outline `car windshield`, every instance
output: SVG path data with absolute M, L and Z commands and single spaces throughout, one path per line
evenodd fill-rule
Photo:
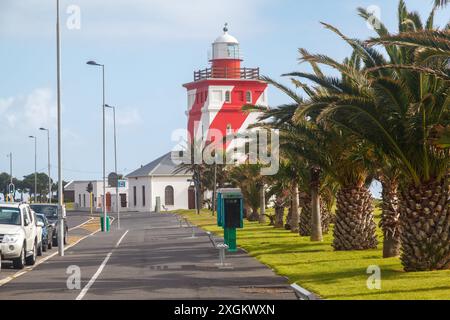
M 9 225 L 21 225 L 21 220 L 20 209 L 16 208 L 0 207 L 0 224 Z
M 48 218 L 57 218 L 57 207 L 55 206 L 37 205 L 31 205 L 31 208 L 37 213 L 43 214 Z

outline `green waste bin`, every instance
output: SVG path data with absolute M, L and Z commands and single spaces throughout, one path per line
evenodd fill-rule
M 108 216 L 106 216 L 106 232 L 109 232 L 110 230 L 110 217 Z M 102 215 L 100 218 L 101 227 L 101 231 L 104 232 L 104 218 Z

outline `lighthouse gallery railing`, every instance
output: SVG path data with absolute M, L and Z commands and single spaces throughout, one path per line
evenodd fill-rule
M 260 76 L 260 72 L 259 68 L 232 68 L 216 67 L 208 68 L 197 71 L 194 72 L 194 81 L 198 81 L 200 80 L 216 78 L 217 79 L 240 79 L 259 80 Z

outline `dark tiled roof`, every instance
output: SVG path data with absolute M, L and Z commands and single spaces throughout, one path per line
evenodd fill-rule
M 171 151 L 144 166 L 132 172 L 125 177 L 129 178 L 144 177 L 148 176 L 169 175 L 189 175 L 189 173 L 182 172 L 176 173 L 175 172 L 177 168 L 177 164 L 174 163 L 171 158 Z

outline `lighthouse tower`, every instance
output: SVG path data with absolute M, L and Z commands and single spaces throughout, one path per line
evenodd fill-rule
M 206 141 L 210 139 L 212 129 L 220 131 L 223 136 L 245 132 L 249 125 L 257 121 L 258 113 L 243 112 L 242 107 L 247 104 L 267 106 L 267 83 L 261 80 L 259 68 L 248 68 L 242 67 L 242 57 L 240 53 L 240 46 L 238 40 L 229 34 L 227 24 L 225 24 L 223 35 L 217 38 L 212 45 L 212 57 L 210 61 L 210 67 L 194 72 L 194 81 L 184 85 L 188 94 L 188 107 L 186 113 L 188 117 L 188 133 L 191 141 Z

